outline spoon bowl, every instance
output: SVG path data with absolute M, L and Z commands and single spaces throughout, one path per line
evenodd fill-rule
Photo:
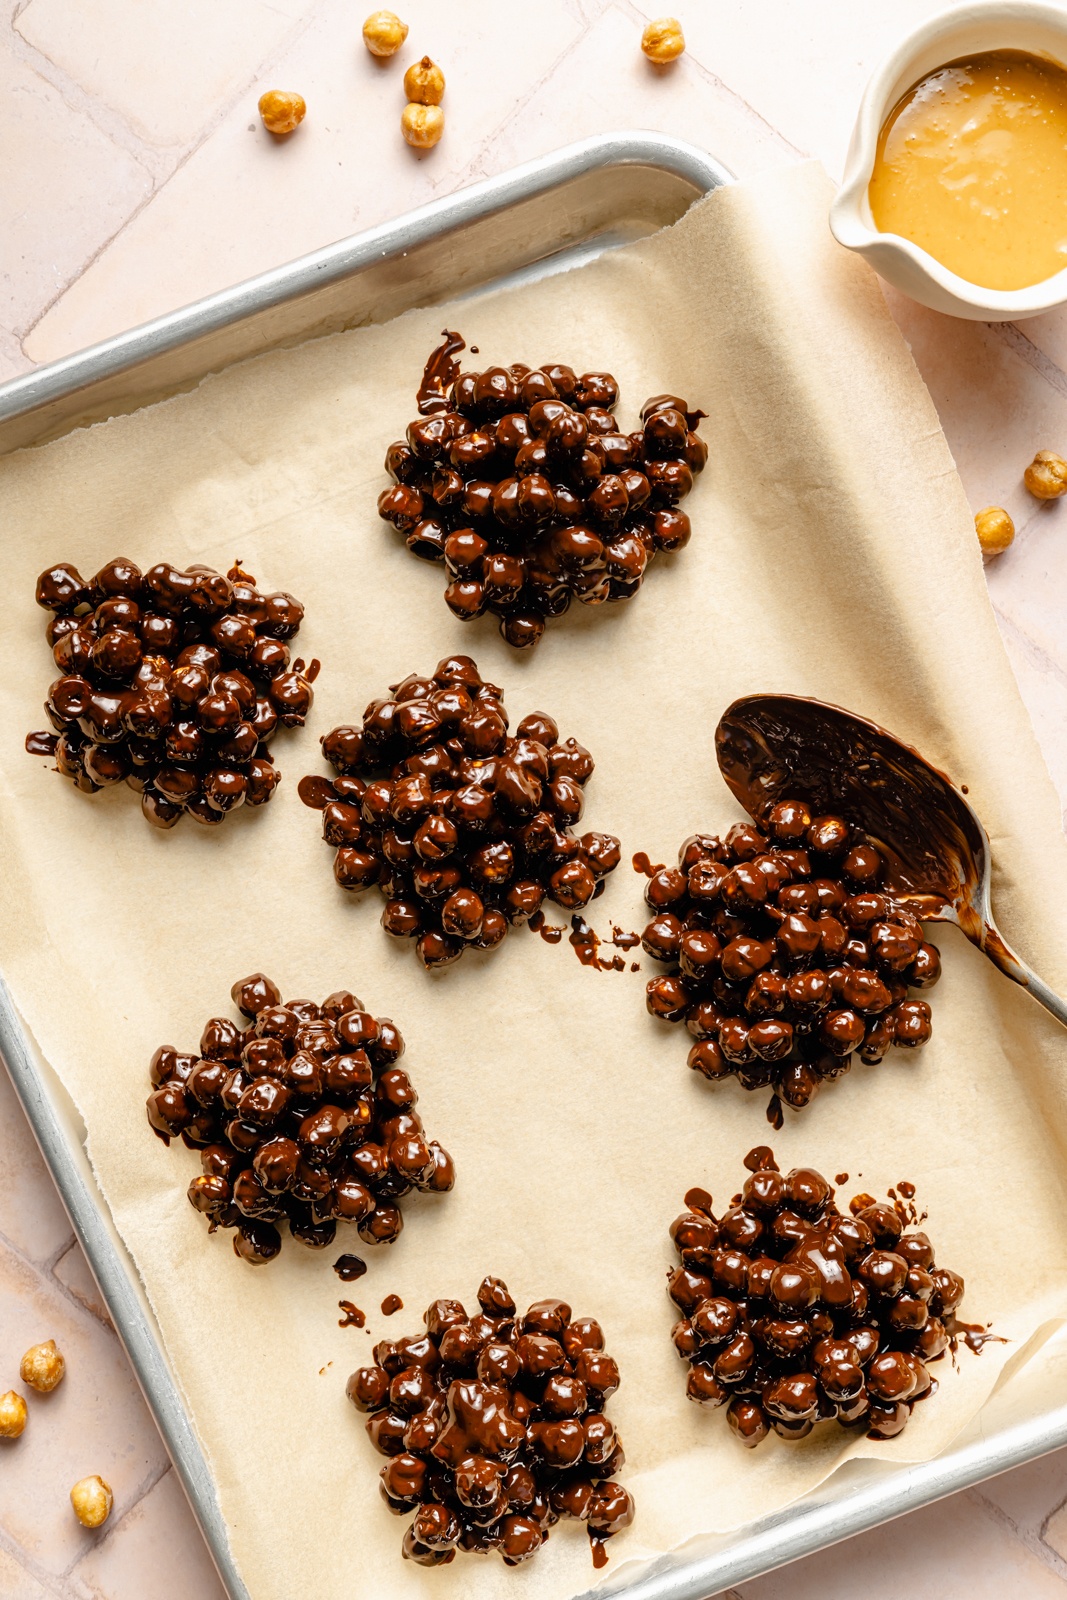
M 737 699 L 722 715 L 715 734 L 718 763 L 724 779 L 745 810 L 760 823 L 777 800 L 798 795 L 819 812 L 835 812 L 862 830 L 881 851 L 886 861 L 885 887 L 921 920 L 952 922 L 1002 971 L 1067 1026 L 1067 1005 L 1007 944 L 993 920 L 990 889 L 991 859 L 988 836 L 976 812 L 952 781 L 913 748 L 874 723 L 834 705 L 799 696 L 762 694 Z

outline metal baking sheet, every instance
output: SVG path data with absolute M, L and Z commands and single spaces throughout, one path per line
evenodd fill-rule
M 0 455 L 194 387 L 205 375 L 251 355 L 330 332 L 388 320 L 408 309 L 559 271 L 675 222 L 695 200 L 732 179 L 726 168 L 697 148 L 655 133 L 608 134 L 576 144 L 290 263 L 0 386 Z M 775 1515 L 663 1558 L 635 1577 L 623 1569 L 600 1593 L 636 1600 L 707 1600 L 722 1590 L 1067 1444 L 1067 1338 L 1050 1340 L 1040 1359 L 998 1390 L 952 1448 L 917 1467 L 853 1461 L 816 1491 Z M 0 977 L 0 1050 L 231 1599 L 252 1600 L 234 1565 L 208 1465 L 187 1413 L 133 1263 L 119 1237 L 85 1156 L 85 1129 L 70 1098 L 29 1035 Z

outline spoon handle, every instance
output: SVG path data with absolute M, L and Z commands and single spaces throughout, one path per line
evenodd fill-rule
M 981 937 L 975 941 L 1004 974 L 1023 987 L 1063 1025 L 1067 1028 L 1067 1002 L 1046 984 L 1007 944 L 993 923 L 986 919 L 982 928 Z

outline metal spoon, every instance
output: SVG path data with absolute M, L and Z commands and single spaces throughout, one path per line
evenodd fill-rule
M 797 696 L 762 694 L 736 700 L 723 715 L 715 732 L 719 769 L 736 797 L 753 818 L 759 821 L 777 800 L 794 794 L 821 811 L 836 812 L 865 831 L 887 860 L 885 887 L 923 920 L 954 922 L 995 965 L 1067 1027 L 1067 1004 L 1009 947 L 993 921 L 990 894 L 990 845 L 981 820 L 951 780 L 912 748 L 872 722 L 833 705 Z

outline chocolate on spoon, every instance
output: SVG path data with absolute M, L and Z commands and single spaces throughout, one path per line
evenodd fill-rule
M 950 779 L 909 746 L 878 725 L 837 706 L 799 696 L 762 694 L 740 698 L 725 711 L 716 730 L 717 759 L 724 779 L 747 812 L 759 822 L 779 798 L 801 794 L 815 809 L 838 813 L 864 831 L 885 856 L 885 886 L 923 921 L 951 921 L 1004 972 L 1067 1027 L 1067 1005 L 1006 943 L 995 924 L 991 908 L 989 839 L 976 813 Z

